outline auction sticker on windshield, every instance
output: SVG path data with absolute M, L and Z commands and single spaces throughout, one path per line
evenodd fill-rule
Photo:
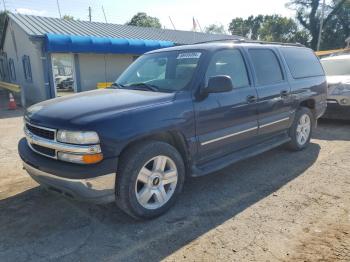
M 177 59 L 189 59 L 200 58 L 201 54 L 200 52 L 189 52 L 185 53 L 182 53 L 178 54 Z

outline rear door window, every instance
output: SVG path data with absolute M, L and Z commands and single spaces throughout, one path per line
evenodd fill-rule
M 256 75 L 257 79 L 257 85 L 266 85 L 278 83 L 283 81 L 283 76 L 280 64 L 275 54 L 272 50 L 268 49 L 249 49 L 249 53 L 252 60 Z
M 290 71 L 294 79 L 325 75 L 324 74 L 322 67 L 318 59 L 312 50 L 306 48 L 296 47 L 282 47 L 281 50 Z

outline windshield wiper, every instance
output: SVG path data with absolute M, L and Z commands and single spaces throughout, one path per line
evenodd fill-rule
M 149 84 L 141 82 L 139 83 L 134 83 L 127 86 L 123 86 L 126 87 L 134 87 L 142 89 L 145 89 L 156 92 L 159 92 L 159 87 L 158 87 L 154 85 Z
M 116 88 L 124 88 L 125 86 L 116 82 L 112 83 L 113 84 L 109 87 Z

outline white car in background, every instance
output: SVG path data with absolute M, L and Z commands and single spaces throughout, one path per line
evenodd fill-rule
M 327 110 L 323 117 L 326 118 L 343 119 L 350 120 L 350 53 L 344 53 L 320 59 L 324 69 L 327 77 L 328 87 Z

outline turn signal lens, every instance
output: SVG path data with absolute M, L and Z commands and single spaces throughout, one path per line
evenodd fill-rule
M 97 154 L 85 155 L 84 154 L 82 159 L 85 164 L 91 164 L 99 162 L 103 159 L 103 155 L 100 153 Z
M 82 164 L 93 164 L 99 162 L 103 159 L 103 155 L 102 153 L 92 154 L 83 155 L 79 154 L 75 154 L 60 152 L 58 152 L 58 159 L 68 162 Z

